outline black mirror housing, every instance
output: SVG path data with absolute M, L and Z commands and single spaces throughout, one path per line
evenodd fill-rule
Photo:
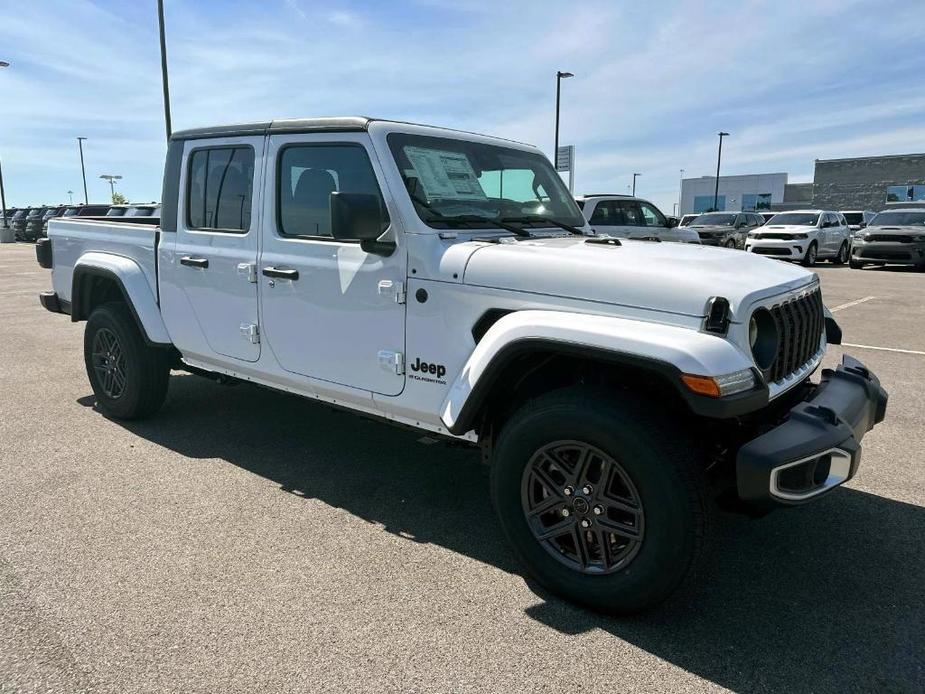
M 677 227 L 679 224 L 679 218 L 672 216 L 666 217 L 666 225 L 669 229 Z

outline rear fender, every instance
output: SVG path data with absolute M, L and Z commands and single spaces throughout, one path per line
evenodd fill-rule
M 474 428 L 493 383 L 511 361 L 531 350 L 542 350 L 618 363 L 628 367 L 648 370 L 664 376 L 675 388 L 695 414 L 711 417 L 733 416 L 757 409 L 768 403 L 768 390 L 761 380 L 754 390 L 725 398 L 712 398 L 690 392 L 679 379 L 682 374 L 716 376 L 754 367 L 752 360 L 727 339 L 687 328 L 620 318 L 551 311 L 526 310 L 508 314 L 497 320 L 479 342 L 453 383 L 441 407 L 441 419 L 451 433 L 459 435 Z
M 71 302 L 71 315 L 72 321 L 86 320 L 93 307 L 90 304 L 90 290 L 93 277 L 101 277 L 111 280 L 116 284 L 148 343 L 166 345 L 171 344 L 171 340 L 161 316 L 155 295 L 141 267 L 133 259 L 106 253 L 90 252 L 81 256 L 75 264 L 72 279 Z

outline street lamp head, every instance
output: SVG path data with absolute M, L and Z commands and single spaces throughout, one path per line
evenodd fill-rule
M 78 136 L 76 139 L 79 141 L 82 141 L 88 139 L 87 137 Z
M 10 67 L 9 66 L 9 62 L 5 61 L 0 61 L 0 68 Z
M 731 135 L 727 132 L 724 132 L 722 131 L 717 134 L 721 137 L 723 137 Z
M 557 71 L 557 77 L 561 79 L 568 78 L 570 78 L 574 76 L 574 74 L 569 72 Z

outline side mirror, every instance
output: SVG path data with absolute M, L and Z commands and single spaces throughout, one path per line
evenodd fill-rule
M 395 249 L 395 243 L 377 241 L 383 232 L 383 218 L 379 197 L 373 194 L 336 192 L 330 193 L 331 230 L 333 238 L 340 240 L 359 240 L 364 251 L 381 255 L 390 255 Z
M 859 225 L 859 229 L 863 229 L 867 227 L 867 223 L 862 221 Z
M 679 226 L 679 219 L 676 217 L 670 216 L 666 218 L 666 226 L 670 229 Z

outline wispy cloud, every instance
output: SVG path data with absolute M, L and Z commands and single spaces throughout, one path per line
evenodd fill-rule
M 669 211 L 676 197 L 679 168 L 692 175 L 712 173 L 717 129 L 733 133 L 724 149 L 724 172 L 740 174 L 785 169 L 798 178 L 811 176 L 813 158 L 922 150 L 924 92 L 914 78 L 925 69 L 925 28 L 913 3 L 875 0 L 792 2 L 617 3 L 597 0 L 554 5 L 524 0 L 411 0 L 403 2 L 288 0 L 254 3 L 171 0 L 166 4 L 174 127 L 281 117 L 361 113 L 480 131 L 535 143 L 548 152 L 552 149 L 556 69 L 570 70 L 577 76 L 563 83 L 561 141 L 577 145 L 577 189 L 623 189 L 633 171 L 644 172 L 638 189 Z M 0 0 L 0 51 L 14 66 L 0 73 L 0 149 L 9 196 L 17 205 L 59 199 L 80 184 L 75 135 L 87 135 L 88 179 L 103 173 L 120 173 L 128 196 L 146 200 L 158 196 L 164 147 L 156 18 L 152 3 L 118 3 L 113 0 L 54 0 L 29 4 Z M 93 197 L 105 197 L 103 182 L 93 186 Z

